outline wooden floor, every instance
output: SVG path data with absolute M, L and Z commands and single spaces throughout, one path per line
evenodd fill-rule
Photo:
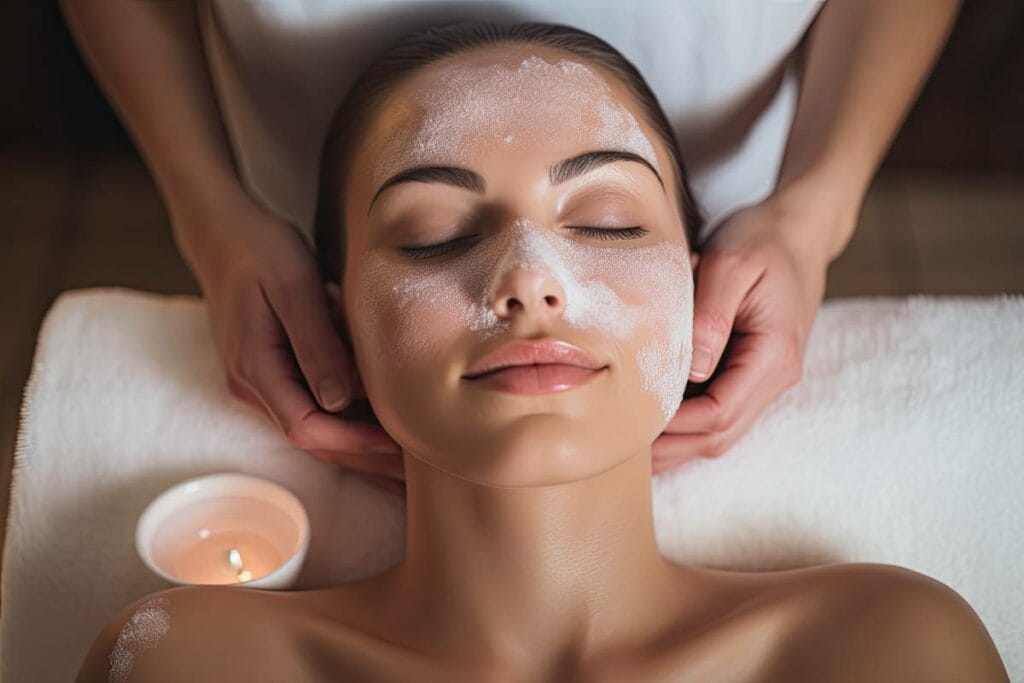
M 0 201 L 6 221 L 0 259 L 0 310 L 3 320 L 0 342 L 0 530 L 0 544 L 5 536 L 9 486 L 21 393 L 28 376 L 39 325 L 50 303 L 63 290 L 99 286 L 123 286 L 157 292 L 198 294 L 197 286 L 175 250 L 165 209 L 145 167 L 134 155 L 94 157 L 77 160 L 12 153 L 0 154 Z M 870 190 L 856 234 L 842 256 L 830 268 L 826 298 L 861 296 L 900 296 L 914 293 L 988 295 L 1004 292 L 1024 293 L 1024 176 L 980 174 L 952 176 L 882 172 Z

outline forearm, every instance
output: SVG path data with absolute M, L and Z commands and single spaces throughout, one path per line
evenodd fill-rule
M 783 200 L 812 205 L 829 219 L 822 221 L 821 246 L 829 262 L 839 255 L 849 241 L 867 188 L 894 136 L 931 69 L 950 31 L 961 0 L 827 0 L 808 37 L 799 101 L 781 167 L 775 194 Z
M 170 213 L 203 210 L 242 190 L 216 102 L 201 45 L 195 3 L 191 0 L 61 0 L 62 12 L 91 71 L 112 104 L 148 164 Z M 194 254 L 204 236 L 178 234 L 174 235 L 186 260 L 194 267 Z M 187 227 L 190 221 L 175 222 Z

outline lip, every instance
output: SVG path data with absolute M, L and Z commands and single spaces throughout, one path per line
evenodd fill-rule
M 485 386 L 513 393 L 544 393 L 569 389 L 588 381 L 608 367 L 581 348 L 565 341 L 551 338 L 534 340 L 518 340 L 507 343 L 483 357 L 473 364 L 463 378 Z
M 552 338 L 544 338 L 535 340 L 518 340 L 510 341 L 484 356 L 472 365 L 463 377 L 467 379 L 474 379 L 483 374 L 507 367 L 529 365 L 554 364 L 567 365 L 590 370 L 599 370 L 606 366 L 580 347 L 564 341 Z
M 569 390 L 588 382 L 601 373 L 604 369 L 590 369 L 564 364 L 532 364 L 506 367 L 469 380 L 480 387 L 516 394 L 544 394 Z

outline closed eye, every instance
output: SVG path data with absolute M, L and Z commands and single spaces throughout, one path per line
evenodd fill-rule
M 463 242 L 472 237 L 474 235 L 460 237 L 441 243 L 416 247 L 398 247 L 403 254 L 415 259 L 425 259 L 451 251 L 457 247 Z
M 635 226 L 623 228 L 603 228 L 583 226 L 570 226 L 570 229 L 589 236 L 597 237 L 598 239 L 611 240 L 636 239 L 641 238 L 650 232 L 645 228 L 641 226 Z
M 649 230 L 641 226 L 634 226 L 623 228 L 605 228 L 586 226 L 568 226 L 569 229 L 584 235 L 604 240 L 615 240 L 638 239 L 648 234 Z M 414 259 L 423 259 L 428 258 L 452 251 L 475 235 L 469 235 L 456 238 L 442 243 L 413 247 L 398 247 L 402 253 Z

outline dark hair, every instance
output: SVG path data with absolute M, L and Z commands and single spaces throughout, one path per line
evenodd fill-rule
M 674 131 L 656 97 L 636 67 L 611 45 L 591 33 L 566 25 L 537 22 L 506 24 L 482 21 L 464 21 L 432 26 L 406 35 L 367 67 L 354 82 L 336 110 L 327 131 L 322 151 L 314 233 L 317 256 L 322 277 L 326 280 L 336 280 L 340 274 L 340 259 L 345 241 L 339 239 L 343 216 L 342 184 L 357 142 L 374 112 L 392 87 L 418 69 L 472 48 L 504 44 L 534 45 L 560 49 L 579 56 L 611 72 L 628 88 L 669 153 L 677 180 L 675 189 L 689 245 L 693 249 L 704 218 L 691 191 Z

